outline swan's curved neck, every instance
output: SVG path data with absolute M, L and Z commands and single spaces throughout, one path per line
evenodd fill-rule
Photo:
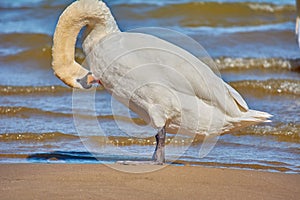
M 60 17 L 55 31 L 53 40 L 52 57 L 53 59 L 52 64 L 55 74 L 68 85 L 72 87 L 81 87 L 76 84 L 76 79 L 81 78 L 86 75 L 88 71 L 78 64 L 75 60 L 75 46 L 78 34 L 83 27 L 87 25 L 94 28 L 86 39 L 84 46 L 85 49 L 92 49 L 91 45 L 95 44 L 95 40 L 99 40 L 106 35 L 120 30 L 117 25 L 107 6 L 102 1 L 94 0 L 79 0 L 70 5 L 63 13 Z

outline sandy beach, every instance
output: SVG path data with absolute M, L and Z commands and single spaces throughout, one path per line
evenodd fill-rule
M 155 172 L 139 174 L 126 173 L 115 170 L 105 165 L 97 164 L 2 164 L 0 167 L 0 181 L 1 199 L 78 199 L 129 199 L 133 200 L 138 199 L 265 199 L 298 199 L 300 195 L 300 175 L 277 173 L 223 169 L 207 168 L 187 166 L 182 167 L 178 166 L 168 166 Z M 124 170 L 134 170 L 143 166 L 124 166 Z M 150 168 L 156 166 L 145 166 Z
M 267 112 L 273 115 L 272 122 L 252 126 L 233 133 L 220 136 L 217 143 L 207 156 L 203 157 L 200 153 L 204 139 L 167 135 L 166 159 L 170 163 L 174 160 L 183 167 L 173 165 L 157 170 L 154 165 L 141 166 L 107 165 L 98 163 L 113 163 L 119 160 L 149 160 L 155 147 L 155 130 L 144 126 L 139 127 L 139 118 L 132 111 L 126 110 L 105 90 L 100 88 L 91 96 L 92 100 L 90 105 L 81 107 L 81 102 L 88 102 L 88 96 L 84 94 L 79 106 L 75 104 L 76 94 L 52 73 L 52 49 L 54 33 L 59 17 L 65 8 L 76 0 L 13 0 L 1 0 L 0 5 L 0 68 L 0 200 L 39 200 L 82 199 L 111 200 L 170 199 L 191 200 L 195 199 L 250 200 L 289 200 L 300 199 L 300 89 L 300 50 L 296 41 L 295 29 L 296 13 L 295 0 L 276 1 L 272 0 L 171 0 L 157 1 L 125 0 L 111 1 L 105 0 L 122 31 L 145 33 L 155 27 L 168 29 L 189 37 L 201 45 L 205 51 L 199 51 L 193 47 L 186 49 L 212 68 L 215 73 L 240 93 L 251 109 Z M 74 47 L 76 60 L 81 63 L 88 56 L 84 54 L 82 43 L 86 35 L 83 28 Z M 173 67 L 181 62 L 175 63 L 173 59 L 166 64 L 156 57 L 139 66 L 147 66 L 156 62 L 160 65 Z M 161 34 L 183 47 L 191 46 L 176 35 L 172 36 L 163 31 Z M 208 92 L 202 100 L 211 106 L 215 106 L 227 101 L 208 102 L 206 97 L 216 94 L 219 90 Z M 181 76 L 180 81 L 175 81 L 177 89 L 186 88 Z M 74 116 L 76 109 L 82 117 L 82 123 L 77 123 Z M 215 89 L 215 84 L 205 84 L 201 88 Z M 200 109 L 202 117 L 215 117 Z M 127 173 L 123 171 L 153 171 L 148 173 Z M 167 74 L 165 82 L 169 84 L 168 77 L 174 76 Z M 147 76 L 153 74 L 146 71 L 142 73 Z M 116 166 L 122 170 L 115 170 Z M 82 128 L 79 124 L 87 126 Z

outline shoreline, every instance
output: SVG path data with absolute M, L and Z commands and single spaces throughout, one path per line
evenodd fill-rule
M 122 172 L 112 169 L 116 167 L 134 171 L 146 167 L 150 170 L 156 167 L 151 165 L 128 166 L 96 164 L 0 164 L 0 181 L 1 199 L 91 199 L 184 199 L 298 199 L 300 195 L 300 175 L 275 172 L 265 172 L 248 170 L 209 168 L 194 166 L 168 166 L 153 172 L 136 174 Z

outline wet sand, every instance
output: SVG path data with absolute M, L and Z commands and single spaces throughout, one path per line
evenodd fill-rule
M 168 166 L 160 170 L 151 173 L 135 174 L 126 173 L 115 170 L 105 165 L 97 164 L 2 164 L 0 167 L 0 192 L 2 200 L 9 199 L 99 199 L 129 199 L 133 200 L 138 199 L 265 199 L 298 199 L 300 195 L 300 175 L 240 170 L 207 168 L 186 166 L 182 167 L 178 166 Z M 137 170 L 142 166 L 123 166 L 128 170 Z M 146 166 L 151 168 L 156 166 Z

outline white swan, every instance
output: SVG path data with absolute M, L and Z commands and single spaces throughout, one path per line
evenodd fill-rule
M 136 113 L 153 127 L 159 130 L 156 136 L 157 144 L 153 157 L 155 163 L 163 163 L 165 159 L 164 150 L 166 133 L 197 134 L 221 134 L 236 130 L 254 124 L 267 121 L 271 115 L 267 113 L 249 109 L 246 103 L 240 95 L 220 78 L 205 64 L 186 51 L 170 43 L 151 35 L 136 33 L 121 33 L 110 11 L 104 2 L 96 0 L 79 0 L 70 5 L 61 15 L 54 35 L 53 48 L 53 68 L 56 76 L 68 85 L 74 88 L 89 88 L 93 82 L 100 81 L 104 85 L 105 89 Z M 75 61 L 74 56 L 76 37 L 83 26 L 88 26 L 89 33 L 83 44 L 84 53 L 89 54 L 87 58 L 91 72 L 85 69 Z M 115 55 L 124 55 L 124 52 L 131 52 L 142 47 L 154 47 L 171 52 L 142 50 L 135 53 L 130 53 L 116 60 Z M 148 66 L 142 66 L 146 63 L 152 63 Z

